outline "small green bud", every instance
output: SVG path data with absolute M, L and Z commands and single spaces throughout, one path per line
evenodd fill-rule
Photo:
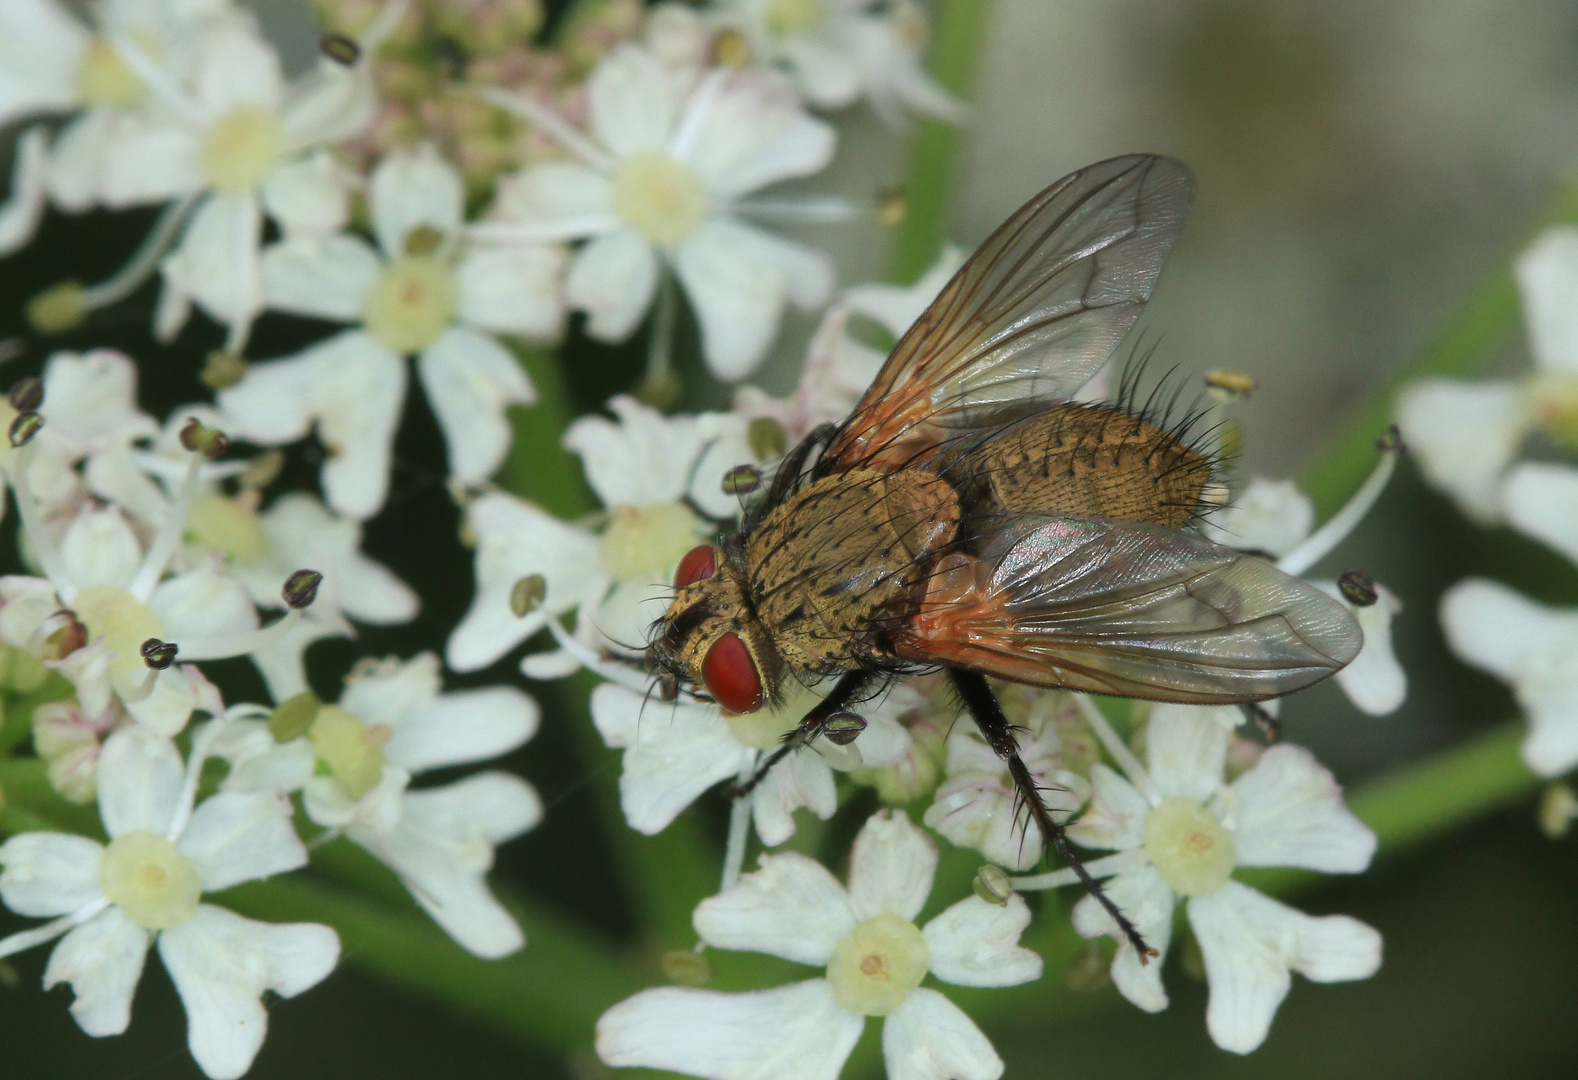
M 81 324 L 89 313 L 83 295 L 83 285 L 74 281 L 64 281 L 34 296 L 27 304 L 26 315 L 29 322 L 38 333 L 48 335 L 59 334 L 70 330 Z
M 238 478 L 240 486 L 247 489 L 260 490 L 266 487 L 278 478 L 285 464 L 285 456 L 280 449 L 271 449 L 252 459 Z
M 311 691 L 305 691 L 288 699 L 275 708 L 268 721 L 268 731 L 276 742 L 282 744 L 306 735 L 316 718 L 320 707 L 319 701 Z
M 671 371 L 664 371 L 648 375 L 637 389 L 635 395 L 637 399 L 654 408 L 665 411 L 678 403 L 683 390 L 682 383 L 676 374 Z
M 1568 785 L 1561 783 L 1553 783 L 1546 786 L 1542 793 L 1537 812 L 1537 822 L 1541 831 L 1552 840 L 1561 839 L 1571 828 L 1574 818 L 1578 816 L 1578 797 Z

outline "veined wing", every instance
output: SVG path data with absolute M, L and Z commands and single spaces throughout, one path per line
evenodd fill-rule
M 945 442 L 996 428 L 1069 397 L 1105 363 L 1138 319 L 1189 209 L 1193 178 L 1182 162 L 1154 155 L 1131 155 L 1098 163 L 1067 176 L 1038 194 L 992 234 L 900 341 L 822 459 L 832 471 L 863 465 L 896 468 L 921 460 Z
M 1363 637 L 1356 621 L 1342 604 L 1264 561 L 1174 530 L 1143 525 L 1034 515 L 1012 519 L 984 545 L 980 557 L 948 555 L 932 579 L 922 609 L 895 633 L 896 650 L 907 659 L 967 668 L 1035 685 L 1190 704 L 1219 704 L 1261 700 L 1299 690 L 1340 670 L 1358 654 Z

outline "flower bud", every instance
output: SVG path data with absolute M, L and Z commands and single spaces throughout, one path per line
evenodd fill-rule
M 11 422 L 8 432 L 10 443 L 13 448 L 19 448 L 29 443 L 43 426 L 44 422 L 40 414 L 36 412 L 21 412 Z
M 179 436 L 182 446 L 190 451 L 200 453 L 210 460 L 217 459 L 227 451 L 229 446 L 228 437 L 221 431 L 208 427 L 194 417 L 189 419 L 180 431 Z
M 27 304 L 26 315 L 29 322 L 38 333 L 48 335 L 63 333 L 72 329 L 84 321 L 89 311 L 84 299 L 83 285 L 74 281 L 64 281 L 35 295 Z
M 546 597 L 546 583 L 544 575 L 536 572 L 519 578 L 512 587 L 510 595 L 510 607 L 513 614 L 519 619 L 539 609 Z
M 713 968 L 706 955 L 689 949 L 666 951 L 660 958 L 660 967 L 665 977 L 674 984 L 690 987 L 700 987 L 709 982 L 713 975 Z
M 23 413 L 37 411 L 42 403 L 44 390 L 42 380 L 35 376 L 29 376 L 18 381 L 8 392 L 8 401 L 15 410 Z
M 1338 580 L 1339 589 L 1345 599 L 1356 607 L 1370 607 L 1378 601 L 1378 593 L 1373 579 L 1368 575 L 1359 571 L 1349 570 L 1341 574 Z
M 244 358 L 237 353 L 226 350 L 214 350 L 208 354 L 199 376 L 200 381 L 211 390 L 222 390 L 237 384 L 246 376 L 247 364 Z
M 294 610 L 301 610 L 311 605 L 314 601 L 323 578 L 321 573 L 307 569 L 302 569 L 291 574 L 284 584 L 281 595 L 288 607 Z
M 770 417 L 757 417 L 750 421 L 747 430 L 747 442 L 752 452 L 759 461 L 774 459 L 783 455 L 788 447 L 787 433 L 778 421 Z
M 1012 880 L 1005 870 L 993 864 L 986 863 L 979 868 L 972 884 L 973 891 L 980 899 L 997 906 L 1006 906 L 1015 891 Z
M 867 728 L 867 721 L 856 713 L 848 711 L 839 711 L 828 718 L 823 727 L 823 735 L 836 746 L 848 746 Z
M 362 53 L 361 47 L 355 40 L 344 34 L 331 32 L 325 34 L 320 38 L 319 45 L 320 52 L 331 60 L 348 67 L 357 63 Z
M 153 670 L 160 671 L 168 669 L 174 662 L 178 652 L 178 645 L 156 638 L 147 638 L 140 647 L 140 652 L 147 667 Z
M 268 721 L 268 730 L 276 743 L 283 744 L 306 735 L 316 718 L 321 704 L 312 691 L 305 691 L 282 702 L 273 710 Z
M 760 485 L 762 477 L 759 469 L 753 465 L 743 464 L 732 468 L 724 475 L 721 485 L 722 493 L 730 495 L 744 495 L 755 491 Z

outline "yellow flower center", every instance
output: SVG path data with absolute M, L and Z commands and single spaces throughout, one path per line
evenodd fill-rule
M 391 733 L 386 725 L 378 724 L 370 725 L 336 705 L 325 705 L 319 708 L 308 735 L 317 757 L 352 799 L 360 799 L 374 789 L 380 781 L 385 759 L 381 748 Z
M 425 253 L 404 255 L 391 260 L 367 294 L 363 309 L 364 324 L 373 337 L 395 351 L 405 354 L 418 352 L 433 342 L 452 322 L 458 309 L 459 291 L 450 262 L 440 255 Z
M 219 552 L 242 562 L 257 562 L 269 554 L 271 546 L 255 510 L 235 499 L 210 494 L 198 496 L 193 502 L 187 517 L 187 538 L 189 542 L 208 551 Z
M 285 134 L 282 121 L 274 110 L 260 106 L 239 106 L 223 116 L 210 127 L 199 152 L 199 172 L 215 190 L 226 193 L 242 193 L 256 188 L 277 164 L 285 149 Z
M 599 550 L 603 566 L 618 579 L 648 579 L 655 583 L 665 582 L 669 572 L 697 542 L 697 517 L 688 507 L 676 502 L 632 506 L 627 505 L 615 507 L 600 541 Z
M 94 37 L 90 42 L 76 76 L 76 89 L 84 105 L 90 106 L 132 107 L 141 100 L 146 90 L 144 84 L 109 43 L 102 38 Z
M 922 934 L 912 922 L 892 914 L 884 914 L 861 922 L 835 946 L 827 968 L 827 978 L 836 1002 L 847 1010 L 865 1015 L 883 1016 L 893 1012 L 924 979 L 929 963 L 929 952 Z
M 156 614 L 139 602 L 126 590 L 111 586 L 97 586 L 81 591 L 73 602 L 72 608 L 87 629 L 89 642 L 102 637 L 113 654 L 109 667 L 111 682 L 117 692 L 123 695 L 140 687 L 150 673 L 141 654 L 141 645 L 150 638 L 163 638 L 162 624 Z
M 1144 849 L 1166 883 L 1176 892 L 1185 896 L 1201 896 L 1216 892 L 1227 882 L 1235 865 L 1235 852 L 1232 837 L 1214 814 L 1198 803 L 1183 797 L 1171 797 L 1164 800 L 1148 814 L 1143 831 Z
M 786 35 L 816 29 L 822 22 L 825 14 L 820 0 L 771 0 L 765 13 L 765 23 L 769 32 L 778 35 Z
M 743 745 L 760 750 L 776 749 L 784 736 L 797 727 L 802 719 L 819 701 L 816 695 L 789 679 L 782 705 L 776 708 L 764 708 L 748 714 L 735 714 L 725 711 L 723 718 L 732 735 Z
M 156 931 L 171 928 L 190 918 L 197 908 L 201 893 L 200 877 L 194 864 L 177 850 L 171 840 L 139 829 L 112 840 L 102 856 L 99 869 L 101 886 L 106 896 L 143 928 Z
M 705 221 L 708 205 L 707 194 L 700 180 L 692 170 L 662 152 L 648 151 L 630 156 L 620 164 L 613 177 L 612 192 L 613 207 L 622 220 L 653 243 L 665 246 L 674 245 L 692 236 Z

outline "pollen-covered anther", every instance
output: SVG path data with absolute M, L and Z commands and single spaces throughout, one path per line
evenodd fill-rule
M 861 922 L 835 946 L 827 968 L 827 978 L 835 1000 L 847 1010 L 865 1015 L 883 1016 L 893 1012 L 924 979 L 929 965 L 929 950 L 920 930 L 910 921 L 894 914 L 882 914 Z
M 329 59 L 348 67 L 357 63 L 362 54 L 362 49 L 355 40 L 344 34 L 331 32 L 321 36 L 319 43 L 320 52 Z
M 172 666 L 178 653 L 178 647 L 175 643 L 167 642 L 155 637 L 150 637 L 141 644 L 139 651 L 147 667 L 157 671 L 165 670 Z
M 512 587 L 510 595 L 510 607 L 513 614 L 519 619 L 539 609 L 546 598 L 546 580 L 543 574 L 533 573 L 518 579 Z
M 217 459 L 227 451 L 229 446 L 229 439 L 223 432 L 205 425 L 193 416 L 181 429 L 179 436 L 182 446 L 189 451 L 199 453 L 211 460 Z
M 867 721 L 856 713 L 848 711 L 841 711 L 834 714 L 824 722 L 823 733 L 827 740 L 837 746 L 848 746 L 867 728 Z
M 44 421 L 40 413 L 28 411 L 20 413 L 13 419 L 9 427 L 8 434 L 10 443 L 13 448 L 20 448 L 32 440 L 43 427 Z
M 42 380 L 34 375 L 20 380 L 12 386 L 7 395 L 7 399 L 13 409 L 21 413 L 37 411 L 43 402 L 44 389 Z
M 310 606 L 316 598 L 318 589 L 323 579 L 323 574 L 309 569 L 302 569 L 294 572 L 286 580 L 281 591 L 282 599 L 291 610 L 301 610 Z
M 1344 598 L 1357 607 L 1368 607 L 1373 605 L 1380 599 L 1373 577 L 1360 571 L 1350 570 L 1342 573 L 1338 579 L 1338 586 Z

